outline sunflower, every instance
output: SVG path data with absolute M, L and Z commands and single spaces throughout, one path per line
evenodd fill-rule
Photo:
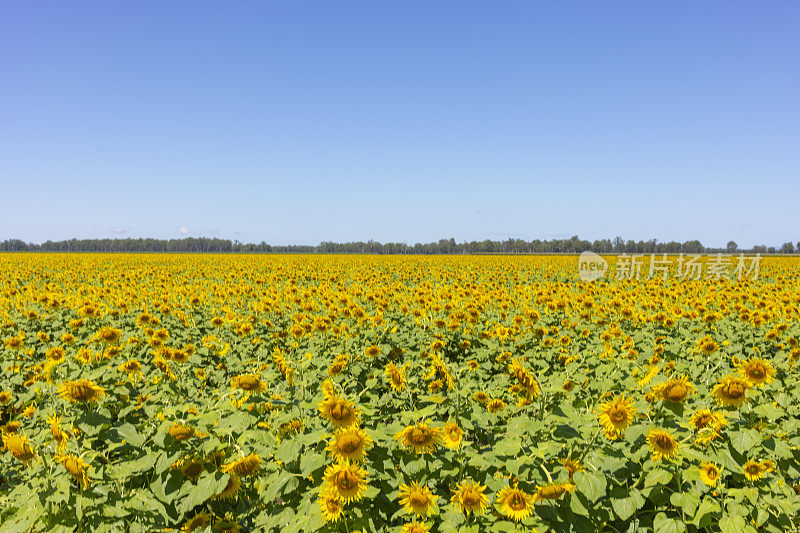
M 723 406 L 730 406 L 738 408 L 747 401 L 746 394 L 747 389 L 753 387 L 749 382 L 735 375 L 729 375 L 719 380 L 720 381 L 713 388 L 713 393 L 718 403 Z
M 218 494 L 216 496 L 217 499 L 230 500 L 234 499 L 237 495 L 241 489 L 241 482 L 239 476 L 233 472 L 228 472 L 229 479 L 224 489 Z
M 719 437 L 722 427 L 727 424 L 727 420 L 723 414 L 711 411 L 710 409 L 705 408 L 696 411 L 690 418 L 690 422 L 698 433 L 697 442 L 702 444 L 706 444 Z
M 665 382 L 653 387 L 653 391 L 657 397 L 664 401 L 674 403 L 683 403 L 687 397 L 696 392 L 695 386 L 688 382 L 688 377 L 683 375 L 678 378 L 672 378 Z
M 574 474 L 579 471 L 584 471 L 584 467 L 580 461 L 571 459 L 563 459 L 561 462 L 564 467 L 568 472 L 570 481 L 572 480 Z
M 762 478 L 768 471 L 764 465 L 765 464 L 750 460 L 745 463 L 743 467 L 743 471 L 745 476 L 747 480 L 752 481 L 756 481 Z
M 186 425 L 174 423 L 168 430 L 169 435 L 175 439 L 179 441 L 187 440 L 196 435 L 194 429 Z
M 486 406 L 487 410 L 491 413 L 497 413 L 503 409 L 507 406 L 506 402 L 501 399 L 493 399 L 488 402 Z
M 187 455 L 185 458 L 172 465 L 171 469 L 178 469 L 188 479 L 195 482 L 202 474 L 205 470 L 205 463 L 200 459 Z
M 63 348 L 59 347 L 53 347 L 48 349 L 46 353 L 46 358 L 56 363 L 59 363 L 64 360 L 66 353 Z
M 50 428 L 51 434 L 57 443 L 57 447 L 61 449 L 65 448 L 69 439 L 70 435 L 68 432 L 63 431 L 60 425 L 61 417 L 54 415 L 47 419 L 47 423 L 50 423 Z
M 499 511 L 504 515 L 516 521 L 520 521 L 526 518 L 531 514 L 531 510 L 534 501 L 534 497 L 515 487 L 506 486 L 497 494 L 496 503 L 499 507 Z
M 721 474 L 721 468 L 715 464 L 710 462 L 703 462 L 699 468 L 700 478 L 703 483 L 710 487 L 715 487 Z
M 429 426 L 426 422 L 422 421 L 414 425 L 408 426 L 396 434 L 393 439 L 400 441 L 404 448 L 412 448 L 414 452 L 421 454 L 426 453 L 433 453 L 442 442 L 442 429 Z
M 483 403 L 487 403 L 491 399 L 490 397 L 486 392 L 482 391 L 478 391 L 474 393 L 473 398 L 476 402 Z
M 5 433 L 2 437 L 2 441 L 5 448 L 18 460 L 26 465 L 35 458 L 35 453 L 30 446 L 26 436 L 16 433 Z
M 418 516 L 430 515 L 437 511 L 437 498 L 430 490 L 426 484 L 420 485 L 416 482 L 411 482 L 410 486 L 404 483 L 400 485 L 399 495 L 400 503 L 409 514 L 414 514 Z
M 453 421 L 446 423 L 442 428 L 443 434 L 443 445 L 450 449 L 458 449 L 461 445 L 463 437 L 463 430 Z
M 344 398 L 332 396 L 319 403 L 318 408 L 321 417 L 326 419 L 336 427 L 346 427 L 357 423 L 360 416 L 360 410 L 356 407 L 354 403 Z
M 346 459 L 352 461 L 361 461 L 372 445 L 372 439 L 365 431 L 355 426 L 340 429 L 334 433 L 326 448 L 337 460 Z
M 219 533 L 237 533 L 241 531 L 241 527 L 233 518 L 232 514 L 226 514 L 225 518 L 219 518 L 213 523 L 212 530 Z
M 142 366 L 138 360 L 132 359 L 121 364 L 118 368 L 119 371 L 130 374 L 139 373 L 141 372 Z
M 97 401 L 105 395 L 105 389 L 89 380 L 84 379 L 73 381 L 67 381 L 63 382 L 58 392 L 61 397 L 70 402 L 79 402 L 83 403 Z
M 697 346 L 700 351 L 706 355 L 711 355 L 719 349 L 719 344 L 710 337 L 705 337 L 698 342 Z
M 381 353 L 381 350 L 379 346 L 378 346 L 372 345 L 374 346 L 367 347 L 365 350 L 365 354 L 370 357 L 374 357 Z
M 88 487 L 89 481 L 88 477 L 86 473 L 86 469 L 89 465 L 83 461 L 81 457 L 70 454 L 65 454 L 61 455 L 55 455 L 55 461 L 63 465 L 65 469 L 69 472 L 76 484 L 86 489 Z
M 430 533 L 430 527 L 427 523 L 423 522 L 412 522 L 404 525 L 400 533 Z
M 385 366 L 385 374 L 389 381 L 392 388 L 398 392 L 402 392 L 406 386 L 406 378 L 403 369 L 398 368 L 392 361 Z
M 647 436 L 647 440 L 652 450 L 652 459 L 655 463 L 662 459 L 670 459 L 675 456 L 679 448 L 679 444 L 675 438 L 669 433 L 660 429 L 651 429 Z
M 344 508 L 336 490 L 330 487 L 322 490 L 319 495 L 318 502 L 326 522 L 335 522 L 339 520 L 343 514 Z
M 615 397 L 599 406 L 599 420 L 604 427 L 607 435 L 612 431 L 619 435 L 623 432 L 632 421 L 636 414 L 636 410 L 631 399 L 625 398 L 623 394 L 618 397 Z
M 0 404 L 5 405 L 9 403 L 13 397 L 11 392 L 9 391 L 0 391 Z
M 106 326 L 102 328 L 98 331 L 96 335 L 97 339 L 107 344 L 114 344 L 118 343 L 122 336 L 122 330 Z
M 181 530 L 185 533 L 191 533 L 197 530 L 203 530 L 212 524 L 213 516 L 207 510 L 202 510 L 197 513 L 183 525 Z
M 477 483 L 472 480 L 468 480 L 456 485 L 456 489 L 451 497 L 451 503 L 458 508 L 467 516 L 471 513 L 480 514 L 484 513 L 488 503 L 487 497 L 484 493 L 486 486 Z
M 263 392 L 266 390 L 266 386 L 260 379 L 258 375 L 250 373 L 251 374 L 243 374 L 235 376 L 232 380 L 232 387 L 240 389 L 250 392 Z
M 242 457 L 222 466 L 221 471 L 227 473 L 233 472 L 241 477 L 246 477 L 257 473 L 260 469 L 262 461 L 260 457 L 255 453 L 251 453 L 249 456 Z
M 763 386 L 772 382 L 776 373 L 776 370 L 769 361 L 759 358 L 751 358 L 745 361 L 741 361 L 737 366 L 737 370 L 742 377 L 752 385 L 757 386 Z
M 471 360 L 466 362 L 466 364 L 469 369 L 473 371 L 477 370 L 480 366 L 477 360 Z
M 357 501 L 362 498 L 367 485 L 367 471 L 356 463 L 352 463 L 347 460 L 342 460 L 335 464 L 327 467 L 324 474 L 325 485 L 336 492 L 343 503 L 348 503 L 352 501 Z
M 570 483 L 551 483 L 543 486 L 538 486 L 535 494 L 533 495 L 534 501 L 549 500 L 555 500 L 567 493 L 573 494 L 575 490 L 575 486 Z

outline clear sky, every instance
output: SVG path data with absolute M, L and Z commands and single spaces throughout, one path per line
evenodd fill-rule
M 233 1 L 33 2 L 1 0 L 0 14 L 0 239 L 15 237 L 34 242 L 67 238 L 211 236 L 276 244 L 358 240 L 405 241 L 560 238 L 700 239 L 705 245 L 723 245 L 731 238 L 743 246 L 800 241 L 800 3 L 765 1 L 575 2 L 491 1 L 239 2 Z

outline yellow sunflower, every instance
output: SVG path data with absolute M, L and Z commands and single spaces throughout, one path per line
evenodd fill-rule
M 406 386 L 406 378 L 403 369 L 398 368 L 392 361 L 385 366 L 385 374 L 388 379 L 391 386 L 396 392 L 402 392 Z
M 76 484 L 85 489 L 88 487 L 89 479 L 86 473 L 86 469 L 89 465 L 83 461 L 81 457 L 70 454 L 66 454 L 62 455 L 55 455 L 55 461 L 63 465 L 65 469 L 69 472 Z
M 399 498 L 401 504 L 408 513 L 420 516 L 425 515 L 430 515 L 437 511 L 437 498 L 430 490 L 427 485 L 420 485 L 416 482 L 413 482 L 409 485 L 404 483 L 400 485 Z
M 54 415 L 47 419 L 47 423 L 50 423 L 50 428 L 51 434 L 57 443 L 57 447 L 61 449 L 65 448 L 70 436 L 69 432 L 65 432 L 60 425 L 61 417 Z
M 580 471 L 584 471 L 584 467 L 580 461 L 571 459 L 563 459 L 561 462 L 564 467 L 568 472 L 570 481 L 572 480 L 574 473 Z
M 0 404 L 5 405 L 9 403 L 13 397 L 11 392 L 9 391 L 0 391 Z
M 501 399 L 493 399 L 488 402 L 486 406 L 487 410 L 491 413 L 497 413 L 503 409 L 507 406 L 506 402 Z
M 554 500 L 559 498 L 566 493 L 574 494 L 575 486 L 570 483 L 551 483 L 544 486 L 537 486 L 536 492 L 533 496 L 535 501 L 548 500 Z
M 203 530 L 212 524 L 213 516 L 207 510 L 202 510 L 197 513 L 183 525 L 181 531 L 184 533 L 192 533 L 197 530 Z
M 715 464 L 710 462 L 703 462 L 699 468 L 700 478 L 702 482 L 708 486 L 715 487 L 721 474 L 721 468 Z
M 181 424 L 177 423 L 173 423 L 171 427 L 168 430 L 169 435 L 173 437 L 175 440 L 182 441 L 187 440 L 196 435 L 194 429 L 186 425 Z
M 761 463 L 754 461 L 750 460 L 745 463 L 743 467 L 743 472 L 747 480 L 752 481 L 756 481 L 762 478 L 767 472 L 767 468 Z
M 696 411 L 691 417 L 690 422 L 697 432 L 697 443 L 706 444 L 714 440 L 720 436 L 722 427 L 727 424 L 727 420 L 723 414 L 711 411 L 710 409 L 705 408 Z
M 444 446 L 450 449 L 458 449 L 461 445 L 463 437 L 463 430 L 454 422 L 452 421 L 445 424 L 442 428 Z
M 251 453 L 249 456 L 242 457 L 222 466 L 221 471 L 227 473 L 233 472 L 241 477 L 246 477 L 257 473 L 260 469 L 262 461 L 260 457 L 255 453 Z
M 599 411 L 598 419 L 606 430 L 606 434 L 613 432 L 618 435 L 625 430 L 635 417 L 637 411 L 633 405 L 633 400 L 625 398 L 623 394 L 618 397 L 615 397 L 597 407 Z
M 26 465 L 35 458 L 35 453 L 29 444 L 27 436 L 16 433 L 3 433 L 2 440 L 4 446 L 12 455 L 14 457 Z
M 394 436 L 394 440 L 400 441 L 404 448 L 410 448 L 415 452 L 420 454 L 427 453 L 433 453 L 442 442 L 442 429 L 429 426 L 426 422 L 422 421 L 414 425 L 408 426 Z
M 467 516 L 471 513 L 480 514 L 484 513 L 488 504 L 487 496 L 483 493 L 487 487 L 471 480 L 468 480 L 456 485 L 456 489 L 451 497 L 451 503 Z
M 534 497 L 515 487 L 506 486 L 497 494 L 496 503 L 499 507 L 499 511 L 504 515 L 516 521 L 520 521 L 530 516 L 534 501 Z
M 336 464 L 327 467 L 324 474 L 324 480 L 328 487 L 336 491 L 343 503 L 347 503 L 360 500 L 363 496 L 367 483 L 367 471 L 356 463 L 352 463 L 347 460 L 342 460 Z
M 430 533 L 430 527 L 427 523 L 421 522 L 412 522 L 404 525 L 400 533 Z
M 746 381 L 755 386 L 763 386 L 772 382 L 776 373 L 776 370 L 769 361 L 759 358 L 751 358 L 745 361 L 742 361 L 736 366 L 739 373 Z
M 653 390 L 656 396 L 666 402 L 679 403 L 683 403 L 687 397 L 695 393 L 696 389 L 694 385 L 688 382 L 688 377 L 683 375 L 678 378 L 672 378 L 661 384 L 654 386 Z
M 229 478 L 227 483 L 224 489 L 220 493 L 216 495 L 216 499 L 233 500 L 238 494 L 241 489 L 241 481 L 238 475 L 233 472 L 228 472 Z
M 339 520 L 343 514 L 344 510 L 342 502 L 339 497 L 338 493 L 334 488 L 328 487 L 321 491 L 318 499 L 318 503 L 321 509 L 326 522 L 335 522 Z
M 73 381 L 67 381 L 63 382 L 58 392 L 61 397 L 70 402 L 79 402 L 83 403 L 97 401 L 105 395 L 105 389 L 89 380 L 84 379 Z
M 678 441 L 668 432 L 660 429 L 651 429 L 647 437 L 647 439 L 652 451 L 652 459 L 655 463 L 662 459 L 670 459 L 676 455 L 679 447 Z
M 318 408 L 321 417 L 326 419 L 336 427 L 346 427 L 357 423 L 360 416 L 360 410 L 349 400 L 335 396 L 332 396 L 319 403 Z
M 267 390 L 266 386 L 260 379 L 258 375 L 251 373 L 247 374 L 236 375 L 232 380 L 232 384 L 233 388 L 237 388 L 249 392 L 263 392 Z
M 713 393 L 718 403 L 723 406 L 737 408 L 747 401 L 746 394 L 747 389 L 753 387 L 749 382 L 735 375 L 729 375 L 719 380 L 720 381 L 713 388 Z
M 365 431 L 355 426 L 340 429 L 334 433 L 326 448 L 337 459 L 346 459 L 352 461 L 361 461 L 372 445 L 372 439 Z

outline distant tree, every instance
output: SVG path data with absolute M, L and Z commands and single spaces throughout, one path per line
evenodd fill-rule
M 781 247 L 780 251 L 781 253 L 790 254 L 794 253 L 795 250 L 794 245 L 792 242 L 785 242 Z
M 728 253 L 734 253 L 738 250 L 738 246 L 736 242 L 734 241 L 729 241 L 726 246 L 726 249 Z

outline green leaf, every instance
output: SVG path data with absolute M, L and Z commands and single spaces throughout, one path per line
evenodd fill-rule
M 719 522 L 719 528 L 722 533 L 742 533 L 746 525 L 746 521 L 744 517 L 739 515 L 731 516 L 725 515 Z
M 126 423 L 116 428 L 118 434 L 129 444 L 136 447 L 141 447 L 144 443 L 144 438 L 139 434 L 134 426 L 128 423 Z
M 686 527 L 681 521 L 667 517 L 665 513 L 658 513 L 655 517 L 653 523 L 654 533 L 681 533 L 685 531 Z
M 738 452 L 743 455 L 752 448 L 757 443 L 761 440 L 760 434 L 757 431 L 749 429 L 743 429 L 733 434 L 730 438 L 731 446 Z
M 218 472 L 214 474 L 207 474 L 202 477 L 194 488 L 183 502 L 183 512 L 186 513 L 196 506 L 205 502 L 223 490 L 226 486 L 229 479 L 229 475 Z
M 660 484 L 665 484 L 670 482 L 673 477 L 671 473 L 665 470 L 657 468 L 647 474 L 645 481 L 645 486 L 647 487 Z
M 595 501 L 606 494 L 606 478 L 602 473 L 597 471 L 593 472 L 587 472 L 583 471 L 574 473 L 574 480 L 578 491 L 591 501 Z
M 611 503 L 615 513 L 623 520 L 628 520 L 636 511 L 644 506 L 646 500 L 638 490 L 632 489 L 626 496 L 617 498 L 611 498 Z
M 700 500 L 698 495 L 694 493 L 673 493 L 670 498 L 670 501 L 673 505 L 682 509 L 686 515 L 693 516 Z

